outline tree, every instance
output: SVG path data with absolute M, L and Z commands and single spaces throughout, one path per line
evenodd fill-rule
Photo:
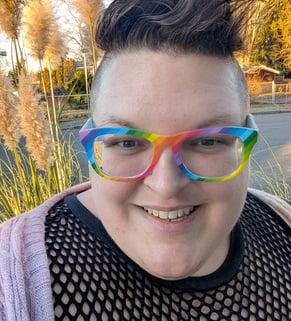
M 279 0 L 276 4 L 272 13 L 267 20 L 258 36 L 256 44 L 256 50 L 253 57 L 253 60 L 271 67 L 277 69 L 287 76 L 291 74 L 291 3 L 287 0 Z
M 56 69 L 52 71 L 52 86 L 51 86 L 50 81 L 49 71 L 46 67 L 43 72 L 43 77 L 45 89 L 45 92 L 50 93 L 51 93 L 51 88 L 52 87 L 55 92 L 59 92 L 63 90 L 67 87 L 67 83 L 71 80 L 74 74 L 75 70 L 75 60 L 66 58 L 62 60 L 62 64 Z
M 98 54 L 97 49 L 95 43 L 95 24 L 97 19 L 101 13 L 104 6 L 102 0 L 63 0 L 69 7 L 73 6 L 82 19 L 82 23 L 79 25 L 80 31 L 82 46 L 81 50 L 83 54 L 89 55 L 92 60 L 93 72 L 97 69 L 97 58 Z M 85 32 L 89 37 L 83 37 L 84 33 L 84 29 L 86 29 Z M 90 51 L 87 49 L 90 48 Z
M 73 78 L 69 81 L 67 85 L 67 89 L 70 93 L 72 95 L 80 95 L 79 97 L 75 97 L 74 100 L 83 103 L 87 103 L 88 101 L 88 97 L 84 94 L 86 94 L 86 82 L 90 87 L 92 84 L 93 77 L 91 73 L 90 72 L 87 76 L 87 81 L 86 78 L 86 73 L 82 70 L 77 70 L 74 74 Z

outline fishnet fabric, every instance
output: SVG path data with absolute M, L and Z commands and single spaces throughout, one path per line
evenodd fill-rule
M 175 321 L 192 320 L 229 320 L 234 321 L 249 320 L 290 321 L 290 264 L 289 233 L 287 225 L 268 208 L 252 195 L 248 196 L 240 221 L 243 231 L 245 247 L 244 255 L 237 273 L 224 284 L 210 290 L 211 284 L 206 285 L 207 290 L 203 291 L 187 286 L 183 289 L 175 287 L 173 282 L 154 278 L 139 268 L 116 247 L 102 228 L 98 232 L 91 231 L 91 227 L 73 214 L 64 201 L 52 208 L 46 218 L 46 232 L 45 237 L 50 268 L 56 321 L 110 320 L 114 321 L 129 320 Z

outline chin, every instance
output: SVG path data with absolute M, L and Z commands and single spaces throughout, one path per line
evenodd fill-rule
M 161 279 L 168 280 L 180 280 L 191 276 L 195 276 L 196 274 L 192 269 L 186 268 L 184 269 L 180 267 L 169 269 L 168 267 L 165 269 L 157 269 L 153 267 L 153 268 L 149 273 Z
M 195 258 L 190 259 L 188 254 L 183 257 L 174 255 L 173 250 L 165 254 L 161 255 L 161 253 L 155 255 L 155 258 L 151 257 L 148 263 L 144 261 L 143 267 L 147 272 L 156 277 L 167 280 L 176 280 L 183 279 L 190 276 L 194 276 L 198 273 L 199 275 L 200 266 L 200 262 L 195 263 Z M 178 263 L 182 261 L 184 263 Z

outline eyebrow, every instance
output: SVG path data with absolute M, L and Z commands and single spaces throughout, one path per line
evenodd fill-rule
M 213 118 L 202 122 L 197 126 L 193 127 L 193 129 L 198 129 L 212 127 L 236 126 L 244 126 L 245 124 L 245 119 L 242 121 L 237 122 L 234 118 L 229 116 L 230 115 L 223 114 L 219 115 L 218 115 Z M 113 115 L 106 115 L 106 117 L 105 117 L 98 122 L 98 124 L 94 123 L 95 127 L 100 127 L 105 126 L 109 124 L 113 124 L 122 127 L 137 129 L 139 129 L 134 124 L 126 120 L 119 117 L 117 117 Z
M 198 128 L 203 128 L 212 127 L 219 126 L 217 127 L 230 126 L 244 126 L 245 124 L 245 119 L 239 121 L 239 122 L 229 115 L 223 114 L 219 115 L 218 115 L 211 119 L 204 121 L 200 124 Z
M 94 125 L 98 127 L 101 127 L 110 124 L 114 124 L 122 127 L 131 128 L 137 128 L 132 123 L 126 120 L 120 118 L 113 115 L 107 115 L 104 117 L 105 118 L 98 121 L 98 125 L 94 120 Z

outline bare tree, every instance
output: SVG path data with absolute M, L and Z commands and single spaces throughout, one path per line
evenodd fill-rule
M 94 39 L 95 25 L 97 19 L 104 7 L 102 0 L 67 0 L 70 4 L 74 6 L 82 18 L 88 30 L 90 46 L 91 50 L 91 54 L 93 62 L 93 73 L 96 69 L 97 65 L 97 50 Z M 86 45 L 81 50 L 86 51 L 87 46 L 86 41 L 86 37 L 83 37 L 83 43 Z M 81 36 L 84 34 L 81 32 Z

